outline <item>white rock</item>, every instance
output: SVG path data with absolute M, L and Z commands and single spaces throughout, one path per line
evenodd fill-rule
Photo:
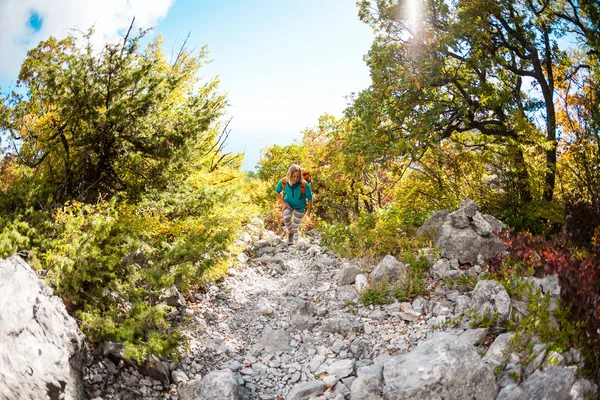
M 368 281 L 366 276 L 362 274 L 358 274 L 355 278 L 355 283 L 354 283 L 356 291 L 359 293 L 363 291 L 368 285 Z
M 345 360 L 340 360 L 335 362 L 328 367 L 327 370 L 328 375 L 334 376 L 338 379 L 344 378 L 350 375 L 354 372 L 355 361 L 352 359 L 347 359 Z

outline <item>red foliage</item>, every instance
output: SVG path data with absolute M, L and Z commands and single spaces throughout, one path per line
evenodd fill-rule
M 587 321 L 586 332 L 589 345 L 595 346 L 600 344 L 600 255 L 575 248 L 569 247 L 569 243 L 565 236 L 555 238 L 552 242 L 527 234 L 522 234 L 511 237 L 508 233 L 502 238 L 509 254 L 508 258 L 503 260 L 497 260 L 491 265 L 490 272 L 507 275 L 532 270 L 536 276 L 555 274 L 558 276 L 561 288 L 561 297 L 564 303 L 569 307 L 573 317 L 579 321 Z

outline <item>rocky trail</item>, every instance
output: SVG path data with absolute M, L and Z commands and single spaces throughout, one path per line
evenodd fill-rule
M 367 282 L 403 281 L 409 267 L 390 255 L 371 265 L 358 265 L 358 261 L 343 259 L 320 245 L 319 234 L 310 232 L 295 245 L 287 246 L 277 234 L 263 228 L 261 220 L 253 220 L 239 242 L 246 248 L 221 282 L 184 297 L 173 288 L 162 296 L 162 301 L 174 308 L 168 318 L 189 337 L 189 345 L 176 363 L 153 359 L 140 368 L 124 361 L 120 343 L 106 343 L 93 349 L 89 357 L 86 340 L 60 300 L 18 256 L 0 262 L 0 336 L 0 399 L 187 400 L 279 400 L 478 399 L 515 400 L 519 399 L 578 400 L 598 398 L 598 383 L 583 377 L 584 358 L 575 348 L 559 352 L 534 336 L 520 349 L 511 344 L 516 333 L 502 328 L 504 321 L 522 318 L 528 314 L 527 298 L 510 296 L 499 282 L 483 279 L 481 263 L 500 250 L 501 242 L 492 233 L 492 225 L 501 223 L 490 216 L 480 214 L 475 203 L 466 201 L 457 212 L 439 211 L 423 227 L 437 231 L 436 240 L 439 255 L 426 248 L 421 253 L 431 261 L 424 292 L 406 302 L 365 306 L 358 299 Z M 527 278 L 522 280 L 548 299 L 550 308 L 555 307 L 561 294 L 557 276 L 552 275 L 541 278 Z M 471 324 L 483 315 L 494 316 L 490 324 Z M 478 280 L 475 286 L 459 284 L 465 276 Z
M 575 377 L 576 367 L 565 366 L 582 360 L 577 352 L 560 355 L 562 362 L 551 366 L 546 359 L 545 345 L 536 346 L 538 354 L 533 364 L 524 367 L 515 353 L 506 368 L 496 376 L 493 370 L 507 360 L 506 350 L 511 334 L 482 328 L 470 329 L 465 321 L 457 326 L 449 321 L 464 317 L 466 309 L 486 306 L 507 314 L 510 309 L 510 298 L 494 282 L 474 293 L 461 291 L 446 285 L 443 280 L 430 279 L 429 295 L 416 297 L 413 301 L 365 307 L 358 300 L 358 292 L 366 285 L 367 277 L 354 261 L 341 259 L 334 253 L 320 246 L 318 234 L 302 237 L 297 245 L 288 246 L 273 232 L 254 227 L 254 240 L 248 234 L 245 239 L 250 245 L 248 252 L 238 255 L 239 265 L 231 269 L 223 282 L 186 300 L 175 292 L 166 300 L 177 308 L 170 317 L 184 327 L 190 339 L 190 347 L 178 364 L 157 363 L 145 376 L 131 367 L 117 368 L 110 360 L 110 352 L 86 370 L 86 389 L 93 399 L 258 399 L 262 400 L 277 399 L 448 399 L 583 399 L 597 394 L 593 382 Z M 405 266 L 389 255 L 371 271 L 370 279 L 377 279 L 377 274 L 396 274 Z M 432 277 L 451 276 L 459 271 L 457 262 L 441 259 L 432 268 Z M 542 287 L 556 291 L 557 282 L 548 280 L 537 282 Z M 466 273 L 476 274 L 482 270 L 477 266 Z

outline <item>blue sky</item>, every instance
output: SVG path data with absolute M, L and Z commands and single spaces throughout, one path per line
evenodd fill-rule
M 0 54 L 10 57 L 0 61 L 0 85 L 4 91 L 16 78 L 18 66 L 25 56 L 25 50 L 50 35 L 65 36 L 74 25 L 83 30 L 94 23 L 104 40 L 113 40 L 126 29 L 133 14 L 142 26 L 156 26 L 155 34 L 163 33 L 166 54 L 177 50 L 190 32 L 187 47 L 198 50 L 208 44 L 212 61 L 200 73 L 209 79 L 219 74 L 221 91 L 226 92 L 229 100 L 228 117 L 232 118 L 227 151 L 246 152 L 243 170 L 252 170 L 258 161 L 260 150 L 273 144 L 286 145 L 301 137 L 301 130 L 315 125 L 320 114 L 329 113 L 339 117 L 346 105 L 345 96 L 365 88 L 370 84 L 369 72 L 363 60 L 372 42 L 372 30 L 359 20 L 355 0 L 106 0 L 102 2 L 77 0 L 1 0 L 0 5 Z

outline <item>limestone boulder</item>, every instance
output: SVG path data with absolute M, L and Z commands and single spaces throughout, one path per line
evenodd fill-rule
M 426 235 L 430 234 L 434 236 L 442 225 L 445 223 L 446 219 L 451 212 L 447 210 L 437 210 L 432 216 L 428 218 L 422 226 L 416 230 L 417 235 Z
M 469 264 L 473 265 L 488 262 L 505 250 L 502 242 L 498 237 L 491 235 L 486 237 L 482 236 L 469 227 L 462 229 L 457 228 L 450 222 L 446 222 L 440 230 L 438 239 L 435 244 L 440 250 L 440 255 L 445 258 L 450 259 L 458 259 L 461 264 Z
M 542 371 L 537 370 L 528 378 L 519 385 L 513 385 L 505 387 L 499 394 L 497 400 L 538 399 L 555 400 L 568 399 L 572 398 L 570 394 L 575 378 L 575 369 L 571 367 L 552 366 Z
M 373 282 L 379 282 L 385 280 L 391 283 L 398 281 L 402 281 L 404 279 L 406 272 L 406 267 L 403 263 L 398 261 L 394 256 L 390 255 L 386 255 L 374 269 L 371 273 L 370 277 Z
M 53 295 L 53 291 L 40 280 L 30 266 L 16 256 L 7 260 L 0 259 L 0 338 L 0 399 L 84 399 L 83 368 L 88 356 L 87 340 L 79 329 L 75 320 L 69 316 L 61 299 Z
M 480 213 L 480 207 L 470 198 L 461 203 L 460 208 L 452 213 L 447 210 L 440 210 L 430 217 L 418 231 L 422 233 L 429 232 L 435 232 L 435 246 L 440 249 L 440 256 L 447 259 L 458 259 L 461 264 L 469 264 L 474 265 L 488 262 L 496 256 L 504 251 L 503 243 L 497 236 L 498 232 L 506 227 L 503 223 L 492 216 Z
M 320 381 L 310 381 L 301 383 L 295 385 L 288 394 L 287 399 L 290 400 L 308 400 L 318 396 L 322 394 L 327 388 L 324 382 Z
M 385 363 L 383 373 L 384 382 L 383 389 L 383 399 L 409 399 L 413 400 L 440 399 L 495 399 L 498 391 L 495 375 L 490 367 L 484 363 L 474 347 L 466 341 L 449 333 L 440 333 L 420 343 L 415 349 L 408 353 L 394 358 Z
M 497 324 L 508 320 L 511 309 L 511 300 L 505 288 L 499 282 L 492 280 L 482 280 L 477 282 L 472 294 L 470 308 L 472 311 L 481 317 L 493 317 L 497 314 Z
M 360 368 L 357 372 L 357 379 L 353 381 L 351 388 L 351 400 L 361 400 L 365 399 L 380 400 L 382 399 L 381 395 L 383 379 L 382 372 L 382 365 L 372 365 L 370 366 Z
M 178 392 L 181 400 L 241 400 L 247 398 L 247 394 L 245 388 L 239 386 L 235 374 L 228 370 L 217 370 L 210 373 L 200 380 L 187 381 L 179 385 Z

